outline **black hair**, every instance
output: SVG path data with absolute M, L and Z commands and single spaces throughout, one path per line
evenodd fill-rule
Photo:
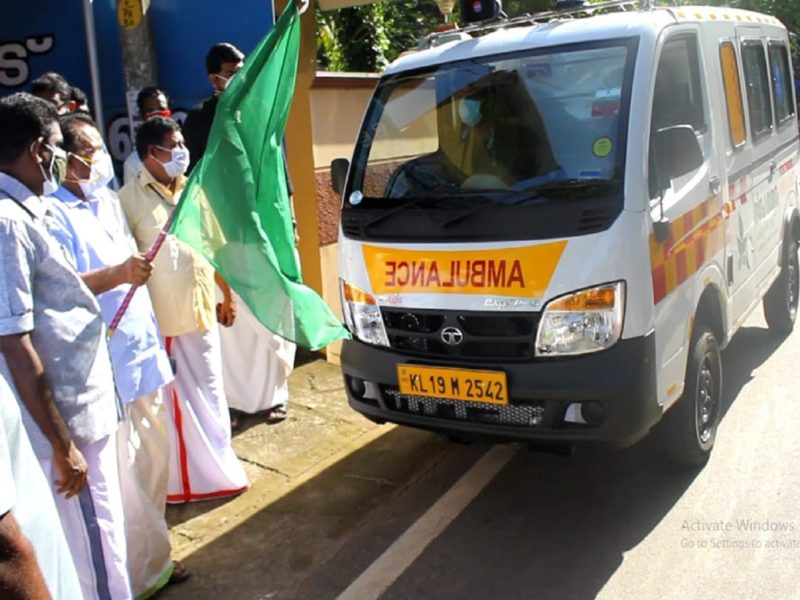
M 240 50 L 230 43 L 219 43 L 212 46 L 207 55 L 205 61 L 206 69 L 208 74 L 215 74 L 219 73 L 224 63 L 238 63 L 244 59 L 244 55 Z
M 78 139 L 77 124 L 82 123 L 98 128 L 91 116 L 81 112 L 74 112 L 60 117 L 59 122 L 61 127 L 63 138 L 63 146 L 65 151 L 70 152 L 74 152 L 78 145 Z
M 31 89 L 33 94 L 37 95 L 41 93 L 50 94 L 58 93 L 61 97 L 62 101 L 66 102 L 70 100 L 72 96 L 72 91 L 71 87 L 65 78 L 59 74 L 54 72 L 48 72 L 33 80 Z
M 180 131 L 180 127 L 178 123 L 171 118 L 161 117 L 155 117 L 144 122 L 139 128 L 136 135 L 136 150 L 139 157 L 143 161 L 146 157 L 149 146 L 154 145 L 162 145 L 165 137 L 170 133 L 174 131 Z
M 83 105 L 88 103 L 88 99 L 86 94 L 83 90 L 76 86 L 71 86 L 71 100 L 75 102 L 79 106 Z
M 169 97 L 164 90 L 161 89 L 156 86 L 146 86 L 138 92 L 136 101 L 139 112 L 143 114 L 145 100 L 156 97 L 159 95 L 164 95 L 169 106 Z
M 30 146 L 39 137 L 47 138 L 52 132 L 54 126 L 57 126 L 58 117 L 56 109 L 53 104 L 23 91 L 0 99 L 0 149 L 0 165 L 7 165 L 17 160 Z

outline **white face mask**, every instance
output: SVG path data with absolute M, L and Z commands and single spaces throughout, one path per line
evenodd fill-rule
M 231 82 L 232 77 L 225 77 L 221 75 L 217 74 L 212 74 L 216 79 L 221 82 L 221 90 L 217 89 L 218 93 L 226 90 Z
M 168 177 L 173 179 L 181 175 L 185 174 L 188 168 L 190 160 L 189 151 L 184 147 L 177 147 L 170 149 L 160 146 L 156 146 L 160 149 L 171 152 L 171 160 L 166 163 L 159 161 L 163 167 Z
M 43 162 L 38 163 L 43 176 L 43 196 L 50 196 L 58 190 L 65 176 L 67 155 L 63 149 L 51 146 L 45 143 L 43 146 L 52 152 L 52 158 L 46 171 Z M 33 143 L 30 149 L 33 152 Z
M 99 150 L 95 155 L 91 163 L 89 163 L 80 156 L 74 155 L 73 156 L 91 168 L 89 178 L 85 180 L 79 180 L 78 183 L 85 197 L 89 197 L 98 190 L 107 186 L 114 177 L 114 173 L 112 159 L 106 150 Z

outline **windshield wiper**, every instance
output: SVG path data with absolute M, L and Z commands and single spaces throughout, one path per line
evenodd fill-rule
M 430 198 L 422 197 L 417 197 L 404 201 L 397 206 L 386 210 L 386 211 L 374 217 L 363 224 L 363 228 L 367 228 L 399 212 L 408 208 L 418 207 L 420 202 L 421 202 Z
M 428 194 L 424 196 L 415 197 L 404 201 L 400 204 L 387 210 L 364 223 L 365 228 L 369 227 L 392 216 L 397 213 L 409 208 L 419 208 L 423 202 L 433 205 L 445 204 L 456 202 L 462 198 L 471 198 L 475 199 L 464 212 L 438 224 L 443 227 L 447 227 L 451 223 L 468 215 L 489 203 L 494 203 L 496 199 L 486 196 L 489 194 L 506 193 L 508 190 L 494 189 L 474 190 L 466 191 L 462 190 L 457 194 Z M 459 189 L 456 185 L 450 185 L 451 189 Z
M 440 226 L 445 228 L 456 222 L 468 217 L 482 209 L 489 204 L 496 204 L 501 201 L 496 194 L 505 195 L 509 193 L 509 189 L 484 189 L 482 190 L 476 190 L 468 192 L 462 192 L 458 197 L 475 197 L 475 202 L 465 210 L 452 216 L 444 221 L 440 222 Z
M 602 189 L 606 190 L 616 188 L 620 185 L 617 180 L 595 179 L 567 179 L 565 180 L 557 180 L 521 188 L 512 191 L 511 195 L 517 199 L 509 203 L 513 205 L 556 192 L 581 191 L 587 191 L 593 189 Z
M 483 196 L 478 203 L 440 223 L 443 229 L 454 223 L 468 217 L 482 209 L 488 204 L 493 203 L 508 206 L 513 206 L 532 201 L 546 201 L 553 192 L 584 190 L 615 187 L 619 184 L 615 181 L 595 179 L 591 180 L 570 179 L 568 180 L 554 181 L 515 190 L 485 190 L 479 193 Z M 485 197 L 486 193 L 501 193 L 512 200 Z

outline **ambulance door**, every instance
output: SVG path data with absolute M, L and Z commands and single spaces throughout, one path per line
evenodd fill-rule
M 742 299 L 740 303 L 749 306 L 758 301 L 764 281 L 774 270 L 775 262 L 768 264 L 768 259 L 775 247 L 774 216 L 778 208 L 777 195 L 779 139 L 775 132 L 775 119 L 772 105 L 766 43 L 762 36 L 754 37 L 754 33 L 761 33 L 758 29 L 748 28 L 737 31 L 740 40 L 750 138 L 753 150 L 749 172 L 746 196 L 742 201 L 752 205 L 752 211 L 742 212 L 743 218 L 752 218 L 753 222 L 744 224 L 745 239 L 737 242 L 737 260 L 743 262 L 753 273 L 756 293 Z
M 744 317 L 757 294 L 755 271 L 756 258 L 755 251 L 755 204 L 752 200 L 751 191 L 753 157 L 755 153 L 751 137 L 748 141 L 744 100 L 741 48 L 736 38 L 721 39 L 719 46 L 719 55 L 727 112 L 727 135 L 720 138 L 724 141 L 725 154 L 723 158 L 727 175 L 727 202 L 725 207 L 726 255 L 725 273 L 732 301 L 732 320 L 735 324 Z
M 661 243 L 652 234 L 650 245 L 653 290 L 655 307 L 656 347 L 659 370 L 659 401 L 669 404 L 680 396 L 685 374 L 687 339 L 687 326 L 693 314 L 695 298 L 690 281 L 699 268 L 724 248 L 724 237 L 721 221 L 720 176 L 711 115 L 709 109 L 708 73 L 703 60 L 696 26 L 688 25 L 671 29 L 661 45 L 657 61 L 651 113 L 648 183 L 650 188 L 651 214 L 655 221 L 662 217 L 669 221 L 669 236 Z M 670 186 L 661 195 L 656 175 L 658 168 L 654 143 L 655 131 L 678 125 L 692 125 L 704 158 L 701 166 L 693 171 L 672 179 Z
M 792 87 L 791 71 L 787 43 L 783 40 L 767 40 L 766 46 L 769 77 L 774 119 L 774 130 L 767 191 L 764 196 L 758 199 L 756 206 L 758 247 L 757 251 L 759 262 L 763 270 L 762 280 L 766 286 L 770 281 L 770 275 L 774 274 L 779 263 L 782 242 L 783 216 L 788 198 L 794 191 L 795 184 L 793 162 L 796 157 L 797 145 L 795 138 L 797 128 L 795 116 L 796 108 Z

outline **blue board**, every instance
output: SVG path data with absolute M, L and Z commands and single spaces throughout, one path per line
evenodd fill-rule
M 180 114 L 212 93 L 203 64 L 205 56 L 212 44 L 223 41 L 231 42 L 248 54 L 270 28 L 274 20 L 272 4 L 269 0 L 237 0 L 233 3 L 215 0 L 152 0 L 151 19 L 157 56 L 159 83 L 170 95 L 174 110 Z M 46 71 L 56 71 L 81 88 L 91 97 L 91 87 L 81 1 L 32 0 L 20 11 L 18 0 L 0 0 L 3 14 L 18 14 L 17 18 L 0 20 L 0 95 L 29 90 L 31 81 Z M 116 0 L 93 0 L 106 135 L 110 151 L 116 160 L 123 160 L 131 149 L 119 39 Z

